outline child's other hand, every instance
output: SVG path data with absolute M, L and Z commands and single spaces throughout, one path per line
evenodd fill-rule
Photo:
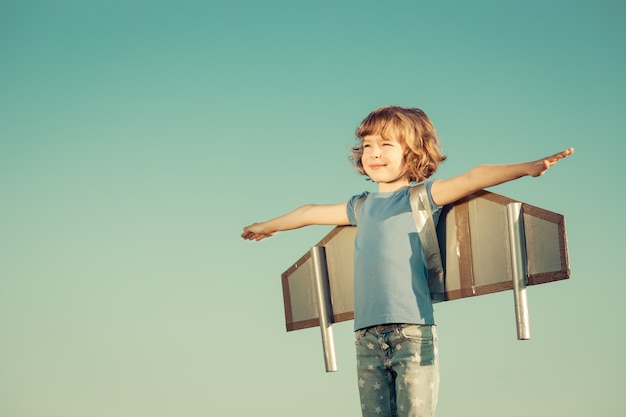
M 528 174 L 531 176 L 536 177 L 543 175 L 548 169 L 554 165 L 560 160 L 574 153 L 574 148 L 570 148 L 566 150 L 530 163 L 530 169 Z
M 244 228 L 241 237 L 246 240 L 254 240 L 259 241 L 265 238 L 273 236 L 274 234 L 273 232 L 271 233 L 264 231 L 264 223 L 255 223 Z

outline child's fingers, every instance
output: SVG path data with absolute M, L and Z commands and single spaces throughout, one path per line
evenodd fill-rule
M 570 148 L 566 150 L 558 153 L 553 156 L 553 159 L 555 156 L 558 161 L 558 159 L 562 159 L 574 153 L 574 148 Z
M 248 230 L 246 230 L 247 228 L 242 232 L 241 237 L 246 240 L 254 240 L 258 241 L 268 237 L 270 237 L 274 235 L 274 233 L 266 234 L 261 234 Z
M 530 174 L 533 176 L 540 176 L 544 174 L 547 170 L 553 166 L 560 160 L 574 153 L 574 148 L 569 148 L 569 149 L 559 152 L 551 156 L 545 158 L 542 160 L 535 161 L 539 164 L 538 171 L 534 174 Z
M 545 159 L 545 160 L 548 164 L 548 167 L 550 167 L 560 160 L 574 153 L 574 148 L 570 148 L 566 150 L 555 154 Z
M 255 238 L 256 234 L 250 230 L 244 229 L 244 230 L 241 235 L 241 237 L 247 240 L 251 240 Z

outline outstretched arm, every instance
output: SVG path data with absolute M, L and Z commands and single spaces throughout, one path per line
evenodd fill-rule
M 560 160 L 572 154 L 575 150 L 571 148 L 556 154 L 533 161 L 512 164 L 492 165 L 480 165 L 461 175 L 445 180 L 437 180 L 433 182 L 431 193 L 434 202 L 439 205 L 444 205 L 452 203 L 468 195 L 481 189 L 493 186 L 526 176 L 530 176 L 535 177 L 543 175 L 546 171 Z
M 241 237 L 247 240 L 254 240 L 258 241 L 272 236 L 277 232 L 295 229 L 306 226 L 313 225 L 347 225 L 349 222 L 346 211 L 347 203 L 327 205 L 313 205 L 313 204 L 302 206 L 290 212 L 283 215 L 267 221 L 255 223 L 244 228 Z

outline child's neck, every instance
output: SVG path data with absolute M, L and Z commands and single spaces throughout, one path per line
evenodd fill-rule
M 399 180 L 387 183 L 378 183 L 378 192 L 393 192 L 410 185 L 409 181 L 405 179 L 401 179 Z

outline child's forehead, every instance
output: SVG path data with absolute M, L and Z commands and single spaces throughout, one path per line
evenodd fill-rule
M 390 134 L 390 132 L 379 132 L 377 133 L 372 133 L 364 136 L 363 138 L 363 142 L 374 142 L 387 141 L 400 142 L 395 134 Z

